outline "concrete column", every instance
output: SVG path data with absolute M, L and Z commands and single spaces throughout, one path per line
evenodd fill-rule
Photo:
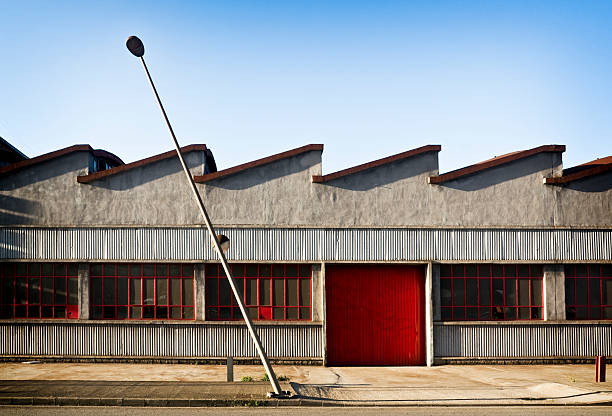
M 322 267 L 319 263 L 312 266 L 312 320 L 315 322 L 323 322 L 323 302 L 322 279 Z
M 323 365 L 327 367 L 327 346 L 326 342 L 327 322 L 326 312 L 325 279 L 325 263 L 321 263 L 320 278 L 321 286 L 320 293 L 322 309 L 323 335 L 322 333 L 322 355 Z
M 553 321 L 566 319 L 565 290 L 565 277 L 563 265 L 549 265 L 544 266 L 543 275 L 543 304 L 544 308 L 543 315 L 544 320 L 549 320 Z
M 433 328 L 433 320 L 434 316 L 433 312 L 432 295 L 433 267 L 432 263 L 428 263 L 426 270 L 425 287 L 425 327 L 426 349 L 426 363 L 428 367 L 433 365 L 434 357 Z
M 80 263 L 78 269 L 78 299 L 79 305 L 78 314 L 79 320 L 90 320 L 90 297 L 89 290 L 90 286 L 89 271 L 89 265 L 85 263 Z
M 205 264 L 199 263 L 195 265 L 194 270 L 195 290 L 194 294 L 195 304 L 195 320 L 205 320 L 205 306 L 206 308 L 205 299 Z

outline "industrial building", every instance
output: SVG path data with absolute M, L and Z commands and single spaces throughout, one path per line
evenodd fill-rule
M 440 175 L 437 145 L 429 145 L 330 174 L 322 175 L 322 144 L 312 144 L 220 171 L 206 145 L 189 145 L 182 150 L 217 231 L 229 237 L 231 246 L 227 254 L 248 310 L 271 360 L 319 363 L 327 365 L 417 365 L 469 361 L 516 361 L 577 360 L 612 354 L 612 156 L 563 170 L 563 145 L 546 145 L 505 155 Z M 29 159 L 12 147 L 3 145 L 0 169 L 0 358 L 9 359 L 204 360 L 257 357 L 174 151 L 126 164 L 113 154 L 81 144 Z

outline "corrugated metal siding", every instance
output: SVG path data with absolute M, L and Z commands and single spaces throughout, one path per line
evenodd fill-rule
M 536 324 L 522 325 L 517 323 L 512 325 L 434 325 L 434 349 L 436 357 L 592 357 L 596 355 L 612 355 L 612 323 L 606 324 L 592 324 L 588 323 L 572 324 Z
M 165 357 L 257 357 L 256 351 L 245 326 L 214 324 L 196 324 L 164 325 L 96 323 L 66 324 L 49 322 L 41 323 L 0 323 L 0 355 L 52 355 L 75 356 L 142 356 Z M 322 326 L 258 326 L 257 331 L 269 357 L 322 358 Z
M 612 230 L 495 229 L 357 229 L 283 228 L 219 228 L 219 232 L 228 235 L 232 242 L 228 255 L 229 260 L 262 261 L 612 261 Z M 0 259 L 69 260 L 216 260 L 206 230 L 202 228 L 16 228 L 0 228 Z

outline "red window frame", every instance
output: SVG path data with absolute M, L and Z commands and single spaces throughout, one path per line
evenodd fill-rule
M 135 320 L 195 320 L 195 289 L 194 268 L 193 264 L 153 264 L 98 263 L 90 265 L 90 319 Z M 180 300 L 171 299 L 178 291 Z
M 20 263 L 3 263 L 0 268 L 0 319 L 78 319 L 78 264 L 72 263 Z
M 511 264 L 442 264 L 440 268 L 440 281 L 441 315 L 442 321 L 499 320 L 543 320 L 543 270 L 541 265 Z
M 571 320 L 612 320 L 612 264 L 577 264 L 575 265 L 565 265 L 565 272 L 566 312 L 566 319 Z
M 286 321 L 291 320 L 312 320 L 312 266 L 308 264 L 247 264 L 231 264 L 232 273 L 251 319 L 260 320 Z M 205 272 L 206 310 L 206 319 L 218 321 L 229 320 L 243 320 L 242 315 L 232 293 L 224 271 L 221 264 L 206 264 Z M 277 293 L 282 286 L 282 294 Z

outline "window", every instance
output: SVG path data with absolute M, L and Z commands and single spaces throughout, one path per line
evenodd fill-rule
M 231 268 L 240 294 L 244 301 L 251 320 L 311 320 L 311 265 L 284 264 L 231 264 Z M 205 269 L 206 277 L 206 320 L 241 320 L 242 316 L 222 267 L 218 264 L 207 264 Z
M 612 319 L 612 265 L 570 265 L 565 267 L 566 316 L 567 320 L 573 320 L 590 319 L 594 320 L 603 319 Z
M 5 319 L 15 318 L 22 319 L 68 319 L 78 318 L 78 265 L 62 263 L 5 263 L 0 266 L 0 318 Z
M 542 267 L 538 265 L 441 265 L 440 272 L 441 318 L 448 321 L 479 320 L 537 320 L 542 319 L 542 292 L 543 276 Z
M 194 302 L 194 278 L 193 265 L 185 264 L 91 264 L 90 269 L 90 285 L 91 315 L 92 319 L 176 319 L 191 320 L 195 319 Z

